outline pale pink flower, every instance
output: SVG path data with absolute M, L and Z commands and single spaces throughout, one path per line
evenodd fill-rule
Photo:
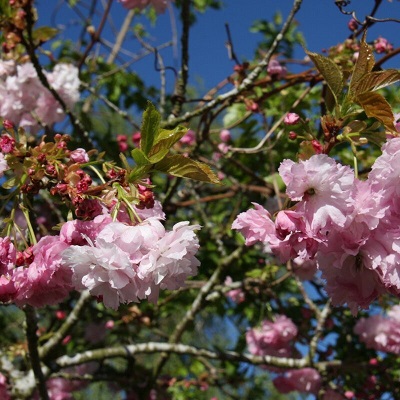
M 190 146 L 191 145 L 195 144 L 196 140 L 196 132 L 193 132 L 195 131 L 189 129 L 186 133 L 179 141 L 182 144 Z
M 322 272 L 322 276 L 326 281 L 325 289 L 332 300 L 332 304 L 337 306 L 347 304 L 354 316 L 358 313 L 358 308 L 367 309 L 370 303 L 386 291 L 385 287 L 391 284 L 384 284 L 384 280 L 387 275 L 388 266 L 384 267 L 392 257 L 391 252 L 380 238 L 380 233 L 371 235 L 365 225 L 356 225 L 343 232 L 331 231 L 329 235 L 329 240 L 325 246 L 321 246 L 317 255 L 319 268 Z
M 359 335 L 361 341 L 365 343 L 367 347 L 380 351 L 392 353 L 399 355 L 400 353 L 400 324 L 399 320 L 379 315 L 374 315 L 367 318 L 361 318 L 354 327 L 354 332 Z
M 284 123 L 287 125 L 295 125 L 299 123 L 300 121 L 300 117 L 298 114 L 294 113 L 287 113 L 284 119 Z
M 112 222 L 112 218 L 108 215 L 99 215 L 90 221 L 74 220 L 66 222 L 62 227 L 60 231 L 60 240 L 70 245 L 83 245 L 88 244 L 88 239 L 93 242 L 94 242 L 100 231 L 105 227 Z
M 224 129 L 220 131 L 220 138 L 222 142 L 229 142 L 231 139 L 231 134 L 229 130 L 228 129 Z
M 304 280 L 312 280 L 318 268 L 315 260 L 307 259 L 303 259 L 297 258 L 293 261 L 292 266 L 292 270 L 293 272 L 299 279 Z
M 283 315 L 277 315 L 274 321 L 265 320 L 260 327 L 251 329 L 246 332 L 246 340 L 249 351 L 252 354 L 261 356 L 270 355 L 282 357 L 290 356 L 291 350 L 291 342 L 297 335 L 298 331 L 296 326 L 292 321 L 292 320 Z
M 168 232 L 163 236 L 160 239 L 146 256 L 141 260 L 138 271 L 138 274 L 141 279 L 150 283 L 151 291 L 148 296 L 151 301 L 155 301 L 158 297 L 158 287 L 162 289 L 174 290 L 184 286 L 186 278 L 197 274 L 197 268 L 200 264 L 199 260 L 195 257 L 199 247 L 197 236 L 195 235 L 194 230 L 200 229 L 200 225 L 189 225 L 189 222 L 185 221 L 174 225 L 172 231 Z
M 393 50 L 393 45 L 386 39 L 382 37 L 377 37 L 379 38 L 375 40 L 374 45 L 375 50 L 378 54 L 381 53 L 387 53 Z
M 159 289 L 176 289 L 182 286 L 186 278 L 197 273 L 198 261 L 195 257 L 198 247 L 198 241 L 193 231 L 199 226 L 188 226 L 188 222 L 182 222 L 175 225 L 172 231 L 166 232 L 163 226 L 157 218 L 150 218 L 141 223 L 133 226 L 126 225 L 120 222 L 111 222 L 100 231 L 93 241 L 86 237 L 88 245 L 78 246 L 72 246 L 62 254 L 64 264 L 73 269 L 73 282 L 78 291 L 87 288 L 92 295 L 102 298 L 104 303 L 108 307 L 117 309 L 120 303 L 136 302 L 147 297 L 152 301 L 157 301 Z
M 126 303 L 139 300 L 138 295 L 138 285 L 135 279 L 136 273 L 127 253 L 122 251 L 117 245 L 99 242 L 96 247 L 92 246 L 72 246 L 63 252 L 62 256 L 64 265 L 72 269 L 73 273 L 73 284 L 77 290 L 81 290 L 88 289 L 92 295 L 100 298 L 106 307 L 117 309 L 120 303 Z
M 253 245 L 257 242 L 267 242 L 271 235 L 275 236 L 275 225 L 271 219 L 270 213 L 260 205 L 254 202 L 253 204 L 255 208 L 239 214 L 232 225 L 232 229 L 239 230 L 246 240 L 245 242 L 247 246 Z
M 354 173 L 349 167 L 338 164 L 331 158 L 326 155 L 320 154 L 311 157 L 310 159 L 296 163 L 290 160 L 284 160 L 279 168 L 279 172 L 283 180 L 287 187 L 286 192 L 290 199 L 294 201 L 303 201 L 298 204 L 297 211 L 303 212 L 305 217 L 309 221 L 312 231 L 317 233 L 322 229 L 333 225 L 343 228 L 350 219 L 352 208 L 349 203 L 352 193 L 354 181 Z
M 310 368 L 302 368 L 302 369 L 286 371 L 284 375 L 279 376 L 273 380 L 273 384 L 278 391 L 285 394 L 294 391 L 317 394 L 321 386 L 321 377 L 317 370 Z
M 234 303 L 239 304 L 245 301 L 245 294 L 241 288 L 236 288 L 238 289 L 233 289 L 226 292 L 225 296 L 234 302 Z M 227 276 L 224 282 L 224 284 L 228 286 L 232 284 L 233 282 L 231 277 Z
M 12 273 L 10 274 L 4 275 L 0 275 L 0 302 L 2 302 L 6 303 L 10 301 L 14 300 L 15 295 L 17 290 L 15 287 L 14 282 L 12 279 Z
M 27 268 L 19 267 L 13 271 L 12 279 L 17 290 L 15 298 L 15 303 L 20 306 L 27 304 L 37 307 L 56 304 L 65 299 L 73 288 L 71 282 L 72 272 L 61 264 L 61 253 L 69 246 L 60 240 L 58 236 L 44 236 L 32 249 L 34 258 L 32 263 Z
M 15 267 L 16 259 L 16 250 L 14 246 L 9 237 L 0 238 L 0 276 L 11 272 L 11 270 Z
M 286 67 L 282 66 L 276 59 L 273 59 L 269 61 L 269 63 L 267 69 L 268 74 L 277 79 L 281 79 L 285 77 L 287 73 L 287 71 Z
M 78 148 L 70 152 L 70 159 L 75 163 L 85 163 L 89 162 L 89 157 L 85 149 L 81 148 Z
M 359 25 L 357 21 L 355 19 L 351 18 L 348 23 L 348 27 L 351 31 L 355 31 L 357 30 Z
M 42 85 L 32 64 L 28 62 L 18 66 L 14 69 L 4 70 L 0 80 L 0 116 L 9 120 L 15 125 L 30 128 L 34 131 L 39 129 L 38 118 L 44 125 L 51 125 L 62 120 L 65 115 L 59 103 L 55 100 L 53 95 Z M 72 108 L 79 98 L 79 88 L 80 82 L 78 76 L 78 69 L 72 65 L 66 64 L 57 64 L 52 72 L 43 71 L 50 84 L 59 94 L 69 109 Z

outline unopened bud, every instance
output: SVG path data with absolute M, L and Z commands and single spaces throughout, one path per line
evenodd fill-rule
M 296 140 L 297 138 L 297 133 L 293 131 L 289 132 L 289 139 L 292 140 Z

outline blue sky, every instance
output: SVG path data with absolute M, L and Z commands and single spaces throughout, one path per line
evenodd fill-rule
M 226 39 L 225 23 L 229 24 L 235 50 L 239 59 L 252 59 L 256 45 L 261 41 L 261 35 L 249 32 L 251 26 L 256 19 L 271 20 L 276 11 L 280 11 L 285 19 L 293 3 L 293 0 L 225 0 L 221 11 L 210 10 L 203 14 L 198 14 L 196 23 L 190 32 L 190 84 L 197 84 L 200 77 L 208 88 L 218 83 L 231 73 L 234 63 L 229 59 L 225 45 Z M 319 52 L 344 40 L 349 34 L 347 23 L 350 17 L 340 13 L 333 0 L 304 0 L 300 10 L 296 18 L 299 24 L 299 30 L 303 32 L 308 49 L 312 51 Z M 37 0 L 38 12 L 42 23 L 50 23 L 52 14 L 57 26 L 69 28 L 60 37 L 75 38 L 80 29 L 76 14 L 68 9 L 67 2 L 62 0 L 51 2 L 55 6 L 60 4 L 60 12 L 54 13 L 47 0 Z M 147 27 L 149 35 L 148 42 L 155 47 L 171 38 L 170 16 L 167 12 L 159 17 L 155 26 L 151 26 L 143 15 L 135 16 L 134 23 L 140 23 Z M 389 38 L 395 47 L 400 45 L 399 34 L 400 24 L 392 22 L 378 24 L 370 29 L 368 39 L 372 40 L 379 35 Z M 158 86 L 159 78 L 153 67 L 154 63 L 153 57 L 148 57 L 133 64 L 131 69 Z M 377 17 L 384 18 L 391 17 L 400 19 L 400 0 L 384 0 Z M 375 0 L 353 0 L 347 10 L 355 10 L 360 19 L 370 12 Z M 112 19 L 116 30 L 121 25 L 127 11 L 115 0 L 112 6 Z M 125 48 L 135 53 L 140 51 L 140 47 L 131 34 L 124 43 Z M 174 65 L 171 48 L 161 51 L 167 65 Z M 113 42 L 111 25 L 108 24 L 105 33 Z M 299 47 L 296 55 L 299 59 L 304 57 L 303 49 Z M 170 71 L 167 76 L 172 83 L 174 76 Z M 179 16 L 175 8 L 174 13 L 177 20 Z M 396 63 L 385 66 L 397 67 Z

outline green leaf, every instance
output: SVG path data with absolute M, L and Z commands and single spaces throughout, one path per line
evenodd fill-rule
M 128 179 L 129 182 L 134 182 L 144 177 L 149 173 L 152 168 L 152 165 L 150 164 L 146 165 L 143 165 L 137 166 L 131 170 Z
M 154 141 L 159 129 L 161 117 L 160 115 L 151 102 L 148 102 L 147 108 L 143 114 L 143 119 L 141 129 L 141 150 L 143 150 L 144 154 L 148 155 L 153 146 Z
M 208 165 L 188 158 L 182 155 L 171 155 L 166 157 L 154 166 L 156 170 L 164 172 L 174 176 L 192 179 L 209 183 L 220 184 L 220 181 Z
M 375 59 L 371 47 L 365 42 L 366 34 L 365 32 L 360 43 L 360 48 L 358 57 L 354 68 L 350 83 L 349 90 L 350 95 L 356 92 L 356 88 L 367 73 L 371 72 L 375 64 Z
M 59 32 L 59 30 L 55 28 L 51 27 L 44 26 L 37 29 L 33 32 L 33 38 L 35 42 L 39 42 L 42 43 L 46 42 L 56 36 Z
M 372 92 L 360 93 L 356 99 L 356 100 L 364 110 L 368 117 L 371 118 L 371 117 L 375 118 L 385 126 L 388 130 L 392 131 L 396 131 L 394 124 L 394 117 L 393 112 L 389 104 L 383 96 L 377 93 Z
M 321 73 L 328 86 L 331 91 L 336 103 L 338 98 L 342 92 L 343 88 L 343 74 L 338 65 L 335 64 L 335 62 L 328 58 L 318 54 L 307 51 L 306 52 L 311 59 L 320 73 Z
M 149 159 L 152 163 L 156 163 L 162 160 L 166 156 L 173 145 L 178 141 L 187 133 L 188 129 L 182 126 L 178 126 L 172 130 L 168 130 L 162 129 L 158 132 L 154 141 L 153 146 L 148 154 Z
M 400 81 L 400 71 L 393 69 L 387 69 L 389 70 L 371 72 L 366 74 L 360 82 L 354 88 L 356 96 L 362 93 L 370 91 L 375 91 L 381 89 L 399 81 Z
M 151 164 L 151 162 L 147 156 L 145 155 L 141 149 L 135 148 L 137 149 L 132 150 L 131 155 L 135 162 L 138 166 L 147 165 Z

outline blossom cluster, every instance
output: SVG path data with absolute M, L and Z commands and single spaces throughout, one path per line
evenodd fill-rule
M 293 340 L 297 337 L 298 329 L 291 319 L 283 315 L 276 315 L 274 321 L 264 320 L 260 328 L 255 328 L 251 329 L 246 332 L 246 340 L 250 354 L 265 356 L 288 357 L 292 355 L 293 349 Z M 308 393 L 317 393 L 321 385 L 321 377 L 317 370 L 310 368 L 303 368 L 296 370 L 289 370 L 285 371 L 273 380 L 273 384 L 280 393 L 288 393 L 292 391 L 298 391 Z
M 382 149 L 383 153 L 375 162 L 367 179 L 363 181 L 356 178 L 352 169 L 337 162 L 325 154 L 318 154 L 305 161 L 296 162 L 284 160 L 278 170 L 285 184 L 288 197 L 296 204 L 292 208 L 278 212 L 274 221 L 269 212 L 260 205 L 255 204 L 255 208 L 240 214 L 231 227 L 240 231 L 246 239 L 247 246 L 260 241 L 283 262 L 294 260 L 300 265 L 306 261 L 315 261 L 326 282 L 325 288 L 334 305 L 347 304 L 354 315 L 359 308 L 367 309 L 370 303 L 382 293 L 389 292 L 396 295 L 400 294 L 400 215 L 399 202 L 400 196 L 398 166 L 400 162 L 400 138 L 392 138 L 387 141 Z
M 135 224 L 129 224 L 117 220 L 113 221 L 109 214 L 100 215 L 90 221 L 76 220 L 66 222 L 62 227 L 59 235 L 42 237 L 29 251 L 28 256 L 17 251 L 9 238 L 0 239 L 0 300 L 4 302 L 11 301 L 20 306 L 27 304 L 38 307 L 55 304 L 63 300 L 72 289 L 81 290 L 88 289 L 91 294 L 101 300 L 108 307 L 115 309 L 122 303 L 136 302 L 146 298 L 153 302 L 157 301 L 160 289 L 177 289 L 184 285 L 185 279 L 196 274 L 199 263 L 195 255 L 199 247 L 198 240 L 194 232 L 199 226 L 183 222 L 175 224 L 171 231 L 167 231 L 160 221 L 163 216 L 159 202 L 152 217 L 148 210 L 135 209 L 142 222 Z
M 17 66 L 14 60 L 4 61 L 0 59 L 0 116 L 10 121 L 15 125 L 25 128 L 29 128 L 31 132 L 35 132 L 43 125 L 51 126 L 55 123 L 63 120 L 65 116 L 64 111 L 60 104 L 49 90 L 43 86 L 32 63 L 28 62 Z M 80 81 L 78 75 L 78 70 L 75 66 L 68 64 L 57 64 L 52 72 L 43 71 L 50 85 L 60 96 L 70 110 L 79 99 L 79 91 Z
M 369 316 L 368 318 L 361 318 L 354 327 L 354 331 L 366 345 L 368 347 L 380 351 L 392 353 L 399 355 L 400 353 L 400 307 L 398 304 L 388 311 L 388 316 L 376 315 Z

